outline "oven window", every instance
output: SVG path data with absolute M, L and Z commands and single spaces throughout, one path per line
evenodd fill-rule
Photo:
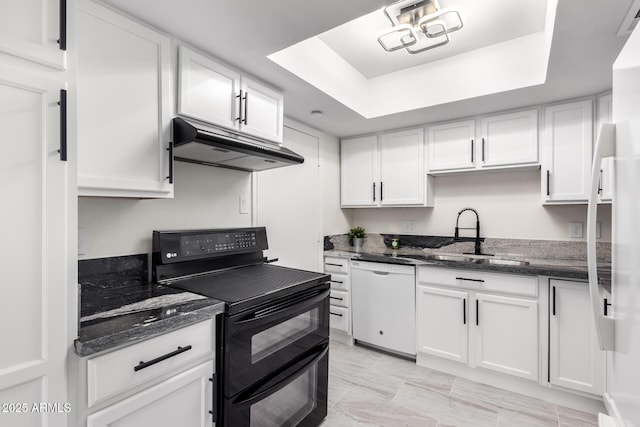
M 250 426 L 255 427 L 282 427 L 295 426 L 299 423 L 316 408 L 317 402 L 317 373 L 318 365 L 314 363 L 306 372 L 286 386 L 270 396 L 251 406 L 250 413 Z
M 253 364 L 259 361 L 318 329 L 320 321 L 319 316 L 319 307 L 283 322 L 252 336 L 251 343 L 251 358 Z

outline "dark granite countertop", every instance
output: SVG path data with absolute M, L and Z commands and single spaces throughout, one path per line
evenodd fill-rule
M 79 261 L 80 303 L 79 336 L 75 341 L 75 351 L 80 356 L 88 356 L 103 351 L 130 344 L 166 333 L 211 318 L 224 311 L 225 303 L 218 300 L 148 282 L 147 254 Z
M 527 258 L 529 265 L 502 265 L 457 261 L 449 261 L 429 259 L 428 254 L 416 254 L 414 250 L 405 251 L 401 249 L 394 251 L 388 249 L 378 252 L 347 250 L 343 249 L 337 250 L 328 250 L 324 252 L 325 256 L 335 256 L 364 261 L 402 264 L 407 265 L 424 265 L 462 269 L 539 276 L 545 276 L 588 281 L 588 273 L 586 261 L 570 259 Z M 608 288 L 611 282 L 611 264 L 600 262 L 598 266 L 599 283 Z M 454 255 L 462 255 L 458 253 Z

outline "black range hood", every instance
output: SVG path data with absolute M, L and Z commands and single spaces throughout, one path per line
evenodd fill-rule
M 210 127 L 189 122 L 177 116 L 173 121 L 173 133 L 174 155 L 175 160 L 245 171 L 258 171 L 304 163 L 304 158 L 296 153 L 275 143 L 269 142 L 216 128 Z

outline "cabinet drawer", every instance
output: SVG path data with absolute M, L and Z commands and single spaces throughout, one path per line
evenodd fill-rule
M 333 304 L 330 308 L 330 327 L 333 329 L 341 331 L 341 332 L 350 333 L 349 322 L 349 310 L 348 308 L 333 306 Z
M 347 259 L 332 257 L 325 257 L 324 266 L 325 272 L 330 273 L 334 273 L 332 272 L 338 273 L 349 274 L 348 260 Z
M 112 352 L 104 355 L 87 360 L 88 380 L 88 405 L 91 406 L 100 401 L 155 378 L 170 371 L 179 369 L 187 363 L 200 357 L 212 352 L 214 340 L 214 333 L 213 320 L 208 320 Z M 161 358 L 176 353 L 179 347 L 186 350 L 166 358 Z M 146 367 L 143 363 L 149 363 Z
M 344 307 L 349 307 L 349 293 L 345 291 L 341 291 L 333 289 L 332 288 L 330 296 L 330 304 L 332 305 Z
M 331 289 L 333 289 L 345 291 L 349 291 L 349 281 L 350 279 L 348 275 L 341 274 L 337 274 L 333 273 L 330 279 Z
M 497 292 L 530 296 L 537 296 L 537 277 L 508 274 L 495 273 L 491 273 L 475 270 L 464 270 L 424 267 L 418 268 L 418 279 L 420 284 L 431 284 L 463 288 L 476 290 L 493 291 Z

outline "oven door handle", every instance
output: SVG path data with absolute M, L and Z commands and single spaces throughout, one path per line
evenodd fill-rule
M 274 393 L 283 388 L 298 378 L 300 374 L 311 366 L 315 365 L 323 357 L 328 353 L 329 347 L 328 343 L 326 343 L 315 350 L 315 349 L 308 355 L 301 358 L 298 362 L 291 365 L 288 368 L 277 374 L 278 377 L 283 377 L 283 379 L 263 390 L 261 390 L 262 386 L 270 381 L 268 380 L 256 388 L 246 396 L 240 395 L 237 400 L 232 404 L 240 406 L 251 405 Z M 301 361 L 310 357 L 315 353 L 316 355 L 311 359 L 299 367 L 300 361 Z
M 300 313 L 304 312 L 307 308 L 317 304 L 317 303 L 330 296 L 330 289 L 328 289 L 313 297 L 301 301 L 299 300 L 293 300 L 288 304 L 281 308 L 275 311 L 262 316 L 251 317 L 250 319 L 235 321 L 233 326 L 239 329 L 243 329 L 257 323 L 268 323 L 273 319 L 283 317 L 300 312 Z

